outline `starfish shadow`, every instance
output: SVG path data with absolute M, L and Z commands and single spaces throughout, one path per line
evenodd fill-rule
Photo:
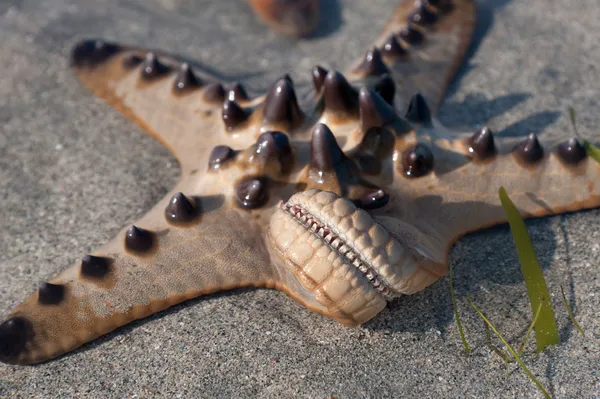
M 450 102 L 444 103 L 439 116 L 440 121 L 445 126 L 451 129 L 459 129 L 468 126 L 480 126 L 484 125 L 494 118 L 504 114 L 533 96 L 529 93 L 519 92 L 500 96 L 490 99 L 482 92 L 476 93 L 468 93 L 462 102 Z
M 551 125 L 555 122 L 562 116 L 562 112 L 552 111 L 541 111 L 534 114 L 497 132 L 500 137 L 521 137 L 531 133 L 538 135 L 544 131 L 544 129 Z
M 458 128 L 466 126 L 481 126 L 510 110 L 531 97 L 532 93 L 514 93 L 488 100 L 483 93 L 475 93 L 466 95 L 465 100 L 460 103 L 443 103 L 439 115 L 440 121 L 449 128 Z M 477 22 L 471 43 L 465 55 L 465 59 L 447 90 L 445 98 L 452 97 L 457 91 L 464 76 L 477 67 L 471 60 L 482 44 L 484 39 L 493 26 L 494 22 L 494 14 L 509 4 L 512 0 L 482 0 L 477 2 Z M 494 129 L 500 137 L 515 137 L 524 136 L 532 132 L 539 135 L 543 130 L 555 122 L 561 116 L 560 112 L 549 110 L 537 112 L 520 121 L 502 129 Z
M 343 23 L 341 17 L 341 6 L 339 0 L 321 0 L 319 3 L 319 22 L 316 28 L 304 39 L 308 40 L 320 38 L 328 36 L 334 33 L 340 29 Z
M 498 138 L 513 138 L 524 137 L 530 133 L 534 133 L 539 136 L 562 116 L 561 112 L 549 110 L 537 112 L 508 126 L 499 128 L 494 124 L 493 119 L 504 114 L 533 96 L 528 93 L 514 93 L 497 97 L 489 101 L 483 93 L 468 94 L 463 101 L 444 104 L 439 115 L 440 122 L 450 130 L 459 131 L 471 131 L 486 125 L 490 127 Z
M 465 60 L 459 69 L 455 78 L 448 88 L 446 97 L 449 97 L 455 93 L 460 86 L 461 79 L 471 70 L 478 66 L 470 63 L 470 61 L 473 56 L 478 50 L 486 36 L 493 26 L 494 22 L 494 13 L 503 8 L 513 0 L 479 0 L 477 4 L 476 26 L 473 35 L 472 41 L 465 55 Z

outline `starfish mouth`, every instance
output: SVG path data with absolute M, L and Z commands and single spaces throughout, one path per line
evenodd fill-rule
M 319 237 L 344 260 L 346 264 L 354 266 L 371 284 L 375 290 L 389 300 L 397 295 L 390 286 L 377 271 L 366 255 L 354 249 L 352 246 L 337 229 L 335 226 L 331 226 L 319 219 L 318 215 L 312 214 L 309 210 L 297 203 L 282 202 L 279 207 L 293 217 L 299 223 Z
M 281 257 L 295 268 L 302 278 L 308 277 L 313 280 L 313 285 L 317 286 L 331 274 L 352 282 L 352 286 L 361 286 L 388 301 L 402 293 L 396 287 L 414 268 L 414 260 L 406 249 L 387 228 L 374 219 L 365 211 L 356 207 L 352 202 L 331 192 L 316 190 L 309 190 L 294 195 L 286 202 L 281 202 L 277 211 L 271 220 L 269 235 L 272 245 L 278 249 Z

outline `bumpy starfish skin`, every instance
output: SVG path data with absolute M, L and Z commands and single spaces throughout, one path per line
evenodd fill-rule
M 438 104 L 467 47 L 473 31 L 475 11 L 472 0 L 428 0 L 414 6 L 413 1 L 403 1 L 372 49 L 345 74 L 316 66 L 312 72 L 314 86 L 312 98 L 301 103 L 291 77 L 283 75 L 266 94 L 251 99 L 242 85 L 210 82 L 190 65 L 166 54 L 97 41 L 81 41 L 73 51 L 73 67 L 80 80 L 96 94 L 142 126 L 171 150 L 181 164 L 182 176 L 175 188 L 139 221 L 121 231 L 112 241 L 43 284 L 0 325 L 0 360 L 10 363 L 35 363 L 56 357 L 120 326 L 196 296 L 237 287 L 256 286 L 280 289 L 308 308 L 352 326 L 364 323 L 379 313 L 395 295 L 416 293 L 434 282 L 447 271 L 447 255 L 454 241 L 468 232 L 506 221 L 497 196 L 498 187 L 505 186 L 522 214 L 528 218 L 600 206 L 599 165 L 588 157 L 577 139 L 546 143 L 532 134 L 516 144 L 495 135 L 487 128 L 463 135 L 448 131 L 438 123 L 427 104 Z

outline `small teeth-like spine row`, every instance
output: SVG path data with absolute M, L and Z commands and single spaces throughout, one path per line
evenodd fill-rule
M 421 46 L 426 39 L 426 35 L 430 28 L 446 15 L 453 7 L 452 0 L 416 0 L 414 9 L 408 16 L 406 22 L 406 27 L 398 32 L 391 34 L 380 48 L 381 49 L 374 48 L 368 51 L 365 56 L 363 62 L 359 68 L 366 75 L 377 76 L 387 71 L 388 67 L 382 59 L 382 56 L 393 59 L 402 59 L 406 60 L 411 48 Z
M 341 238 L 333 233 L 329 228 L 303 208 L 296 204 L 285 203 L 282 207 L 285 211 L 291 215 L 304 226 L 315 234 L 322 238 L 333 249 L 338 252 L 341 256 L 346 258 L 348 262 L 358 269 L 370 282 L 377 291 L 389 300 L 393 298 L 392 292 L 385 284 L 379 275 L 373 269 L 360 259 L 359 255 L 352 250 Z

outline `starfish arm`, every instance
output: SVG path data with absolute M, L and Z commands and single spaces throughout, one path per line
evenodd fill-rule
M 135 47 L 105 42 L 101 40 L 84 40 L 75 45 L 71 58 L 72 68 L 81 82 L 95 94 L 135 122 L 169 149 L 178 160 L 182 169 L 182 174 L 186 174 L 198 164 L 198 157 L 209 152 L 214 145 L 219 144 L 214 142 L 217 138 L 222 139 L 226 132 L 223 122 L 222 108 L 226 98 L 234 99 L 239 103 L 247 102 L 248 97 L 243 86 L 236 84 L 226 87 L 217 82 L 210 82 L 198 72 L 201 68 L 175 58 L 163 52 L 157 52 Z M 206 140 L 197 140 L 199 135 L 204 136 Z
M 132 227 L 123 230 L 110 242 L 40 286 L 38 290 L 21 303 L 0 327 L 0 360 L 9 363 L 23 364 L 38 363 L 70 351 L 133 320 L 142 318 L 188 299 L 222 290 L 251 286 L 263 286 L 279 288 L 278 277 L 269 261 L 262 235 L 250 212 L 228 209 L 221 196 L 186 197 L 175 191 L 166 197 Z
M 292 36 L 300 37 L 308 35 L 317 25 L 319 20 L 319 0 L 249 0 L 250 5 L 258 16 L 275 31 Z
M 410 162 L 406 156 L 418 141 L 410 139 L 397 145 L 399 162 L 394 187 L 397 193 L 396 199 L 391 201 L 390 212 L 403 215 L 402 219 L 416 226 L 425 234 L 435 238 L 441 251 L 437 257 L 446 266 L 446 258 L 452 244 L 463 235 L 470 232 L 507 222 L 507 218 L 499 199 L 499 189 L 503 186 L 524 218 L 538 217 L 591 208 L 600 207 L 600 164 L 588 156 L 580 142 L 575 139 L 565 139 L 561 142 L 539 140 L 533 133 L 519 142 L 495 139 L 490 129 L 484 128 L 469 137 L 452 140 L 440 139 L 428 141 L 426 135 L 418 139 L 424 150 L 421 155 L 431 155 L 432 171 L 420 177 L 409 178 L 406 174 L 406 167 Z
M 413 95 L 419 91 L 435 111 L 442 100 L 447 87 L 458 71 L 472 38 L 476 20 L 476 6 L 474 0 L 446 0 L 426 1 L 403 0 L 369 50 L 362 59 L 356 61 L 347 72 L 349 79 L 367 81 L 376 79 L 384 74 L 389 74 L 397 84 L 396 109 L 406 110 Z

